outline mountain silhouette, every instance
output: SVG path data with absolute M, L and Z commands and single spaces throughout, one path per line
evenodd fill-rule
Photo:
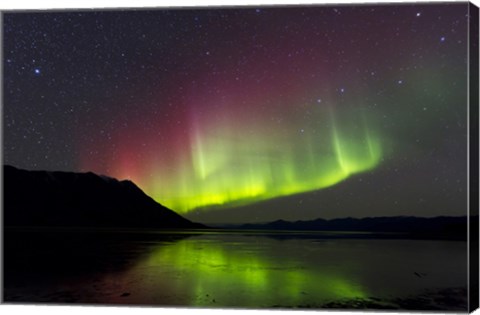
M 100 227 L 171 228 L 205 228 L 202 224 L 191 222 L 169 209 L 156 202 L 133 183 L 127 180 L 120 181 L 106 176 L 97 175 L 91 172 L 85 173 L 37 171 L 27 171 L 4 165 L 4 226 L 51 226 Z
M 454 217 L 442 216 L 430 218 L 407 216 L 395 216 L 393 217 L 341 218 L 337 219 L 327 220 L 321 218 L 307 221 L 289 221 L 279 220 L 267 223 L 257 224 L 229 225 L 229 228 L 242 229 L 271 230 L 304 231 L 344 231 L 361 232 L 392 233 L 392 237 L 396 234 L 414 238 L 443 239 L 467 239 L 467 216 Z M 478 220 L 478 216 L 473 218 L 473 221 Z

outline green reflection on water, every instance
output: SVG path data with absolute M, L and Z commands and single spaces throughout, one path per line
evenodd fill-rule
M 258 245 L 244 248 L 245 243 L 241 241 L 218 242 L 208 238 L 200 239 L 192 238 L 177 242 L 171 245 L 157 247 L 141 265 L 151 268 L 153 273 L 167 271 L 165 266 L 169 266 L 169 274 L 174 276 L 157 275 L 162 284 L 158 290 L 170 290 L 172 294 L 184 295 L 186 305 L 197 306 L 249 306 L 260 307 L 308 305 L 331 300 L 361 298 L 368 296 L 358 284 L 353 281 L 347 265 L 318 268 L 307 252 L 296 251 L 290 256 L 281 252 L 285 242 L 267 238 L 255 239 Z M 150 275 L 156 279 L 155 274 Z

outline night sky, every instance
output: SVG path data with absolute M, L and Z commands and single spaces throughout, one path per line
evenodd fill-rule
M 91 171 L 120 179 L 130 179 L 157 201 L 190 218 L 202 222 L 249 222 L 274 220 L 403 215 L 429 216 L 446 215 L 466 215 L 467 177 L 467 37 L 468 6 L 467 2 L 454 4 L 282 7 L 257 7 L 226 9 L 212 9 L 97 11 L 8 12 L 3 14 L 3 101 L 4 163 L 27 169 L 75 171 Z

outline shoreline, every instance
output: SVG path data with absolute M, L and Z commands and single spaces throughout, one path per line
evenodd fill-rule
M 404 297 L 390 298 L 385 298 L 371 297 L 365 298 L 343 299 L 317 304 L 309 304 L 287 305 L 277 304 L 269 306 L 247 307 L 243 307 L 232 305 L 222 305 L 214 302 L 210 305 L 183 305 L 162 302 L 143 304 L 128 302 L 127 298 L 124 303 L 119 303 L 104 301 L 97 301 L 90 295 L 83 297 L 77 295 L 83 290 L 73 291 L 46 292 L 43 296 L 35 295 L 36 299 L 30 294 L 23 295 L 18 293 L 8 293 L 8 289 L 4 291 L 4 303 L 15 305 L 46 305 L 105 306 L 168 307 L 197 308 L 262 310 L 274 309 L 294 310 L 345 310 L 349 309 L 354 310 L 368 310 L 372 311 L 395 310 L 424 311 L 440 311 L 463 312 L 467 311 L 468 304 L 467 295 L 467 288 L 458 287 L 456 288 L 447 288 L 435 290 L 427 290 L 423 293 Z M 130 294 L 123 293 L 123 297 Z

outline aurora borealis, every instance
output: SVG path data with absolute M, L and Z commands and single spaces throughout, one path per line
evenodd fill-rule
M 356 125 L 356 119 L 352 118 L 353 124 L 345 121 L 343 129 L 336 126 L 336 121 L 328 111 L 321 107 L 311 109 L 311 126 L 301 128 L 302 119 L 288 121 L 286 126 L 279 127 L 276 122 L 268 122 L 263 118 L 251 118 L 247 115 L 237 123 L 233 117 L 240 117 L 241 113 L 232 114 L 224 113 L 218 121 L 211 122 L 210 114 L 203 120 L 197 119 L 187 136 L 186 152 L 178 153 L 179 161 L 172 160 L 168 164 L 162 156 L 149 155 L 153 157 L 143 174 L 137 174 L 139 182 L 149 172 L 151 179 L 145 183 L 147 191 L 164 204 L 182 213 L 200 207 L 223 206 L 236 205 L 319 189 L 333 185 L 356 173 L 372 169 L 379 163 L 381 156 L 380 140 L 374 136 L 365 124 Z M 124 169 L 125 174 L 130 170 Z
M 43 12 L 12 12 L 4 14 L 4 111 L 4 163 L 28 169 L 88 171 L 133 181 L 152 198 L 179 213 L 193 216 L 197 221 L 239 222 L 285 218 L 296 219 L 375 215 L 458 215 L 466 212 L 467 101 L 467 3 L 390 5 L 218 8 Z M 275 207 L 265 208 L 263 202 L 276 202 Z

